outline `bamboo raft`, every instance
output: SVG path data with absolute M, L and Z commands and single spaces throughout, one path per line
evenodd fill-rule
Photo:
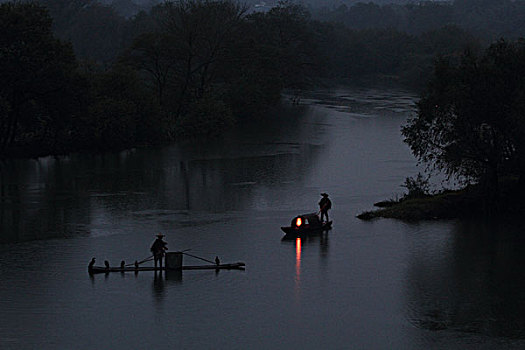
M 236 263 L 220 264 L 198 265 L 190 265 L 182 266 L 181 269 L 168 269 L 165 267 L 159 268 L 161 267 L 133 267 L 135 266 L 127 267 L 110 267 L 96 266 L 88 267 L 88 272 L 91 274 L 107 273 L 114 272 L 119 272 L 123 273 L 128 272 L 156 271 L 200 270 L 218 270 L 222 269 L 231 270 L 245 270 L 245 263 L 241 262 Z

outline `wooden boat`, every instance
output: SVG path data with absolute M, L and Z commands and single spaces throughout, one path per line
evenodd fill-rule
M 164 267 L 160 268 L 150 267 L 136 267 L 132 266 L 128 267 L 110 267 L 96 266 L 88 267 L 88 272 L 92 274 L 118 272 L 124 273 L 127 272 L 157 271 L 165 271 L 168 270 Z M 207 265 L 190 265 L 182 266 L 182 270 L 197 270 L 214 269 L 212 270 L 225 269 L 229 270 L 233 269 L 240 270 L 245 270 L 245 263 L 241 262 L 235 263 L 221 264 L 215 265 L 211 264 Z
M 290 226 L 282 227 L 281 228 L 286 234 L 286 236 L 294 237 L 297 236 L 302 236 L 312 234 L 317 234 L 332 228 L 332 221 L 322 222 L 321 221 L 316 213 L 310 213 L 297 216 L 292 221 Z

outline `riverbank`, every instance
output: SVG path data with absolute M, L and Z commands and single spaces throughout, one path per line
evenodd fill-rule
M 366 211 L 356 216 L 363 220 L 371 220 L 377 218 L 391 218 L 409 221 L 447 219 L 476 218 L 491 216 L 504 217 L 522 214 L 524 210 L 524 204 L 519 194 L 517 179 L 500 180 L 498 197 L 490 202 L 480 185 L 471 185 L 459 190 L 447 190 L 437 194 L 414 198 L 402 198 L 397 201 L 391 200 L 383 201 L 373 204 L 381 209 Z

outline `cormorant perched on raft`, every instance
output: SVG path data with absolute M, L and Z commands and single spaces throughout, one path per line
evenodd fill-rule
M 219 260 L 218 256 L 216 256 L 215 261 L 216 265 L 220 265 L 220 258 Z
M 94 256 L 88 265 L 88 271 L 91 272 L 92 272 L 93 267 L 95 263 L 95 259 Z
M 105 267 L 107 269 L 109 269 L 110 268 L 109 261 L 107 260 L 104 261 Z
M 122 260 L 120 266 L 121 269 L 124 269 L 125 267 L 125 262 L 126 261 Z

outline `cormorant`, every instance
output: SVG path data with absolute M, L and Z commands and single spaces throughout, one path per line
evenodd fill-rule
M 88 271 L 91 272 L 95 263 L 95 258 L 93 257 L 90 262 L 88 266 Z

